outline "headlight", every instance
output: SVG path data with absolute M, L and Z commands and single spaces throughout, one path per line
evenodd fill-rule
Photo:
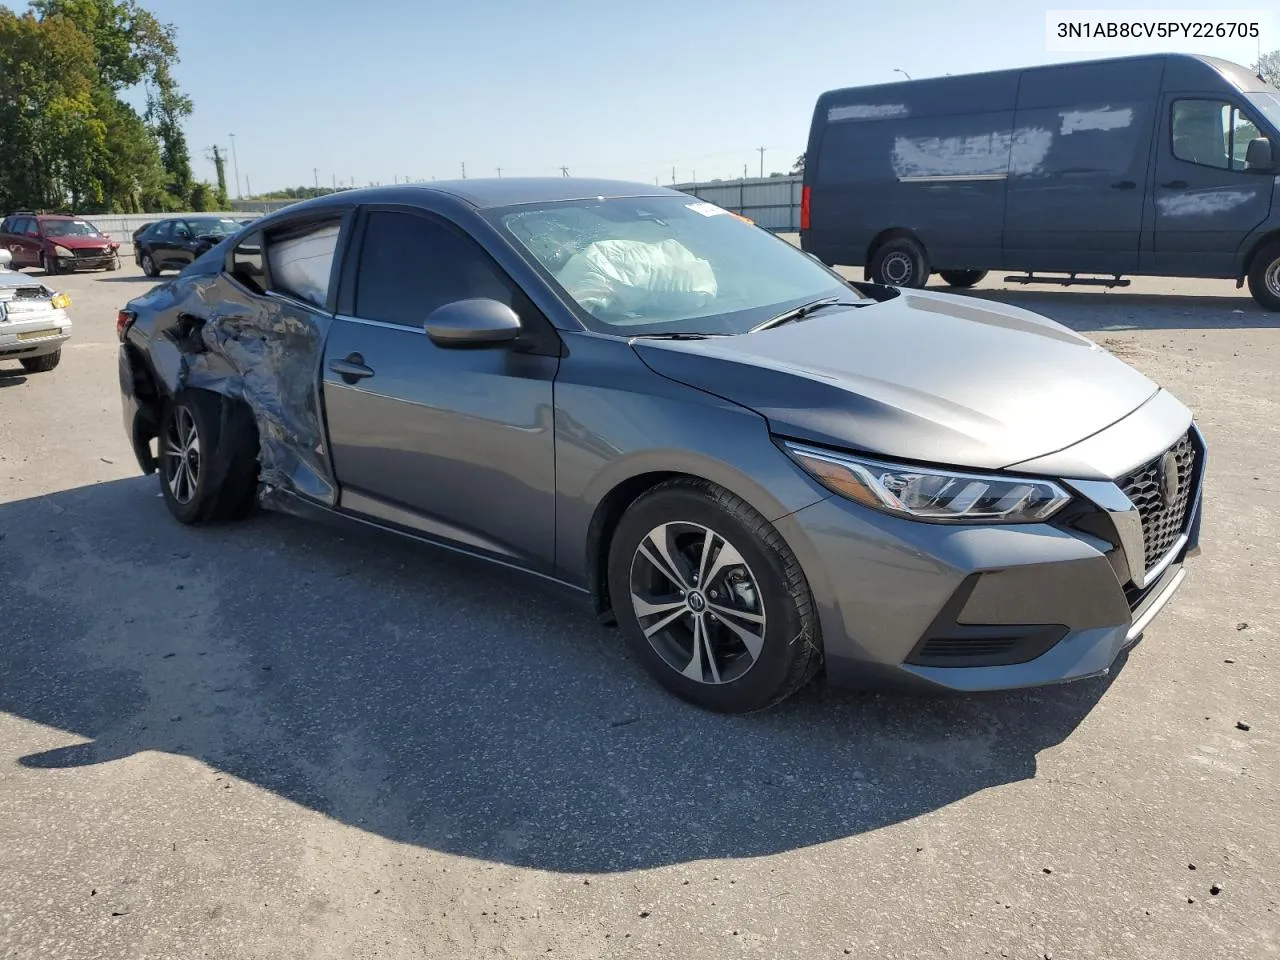
M 54 248 L 56 256 L 70 258 L 74 257 L 74 253 L 69 249 L 63 246 L 55 244 Z
M 783 446 L 796 462 L 820 483 L 840 495 L 868 507 L 891 514 L 924 521 L 954 523 L 1032 523 L 1044 521 L 1064 507 L 1072 499 L 1061 487 L 1047 480 L 995 475 L 974 474 L 877 461 L 786 442 Z
M 71 306 L 71 298 L 66 293 L 55 293 L 51 300 L 51 304 L 54 309 L 65 309 Z

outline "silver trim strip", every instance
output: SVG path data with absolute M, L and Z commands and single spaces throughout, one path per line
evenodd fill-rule
M 989 173 L 991 174 L 953 175 L 933 175 L 901 176 L 896 178 L 898 183 L 962 182 L 975 181 L 989 181 L 1004 180 L 1008 178 L 1008 173 Z
M 1158 562 L 1145 572 L 1146 583 L 1155 583 L 1163 573 L 1174 560 L 1178 554 L 1188 541 L 1188 535 L 1184 533 L 1175 542 L 1173 546 Z
M 1109 514 L 1119 536 L 1121 548 L 1125 555 L 1131 579 L 1139 589 L 1145 587 L 1147 580 L 1145 572 L 1145 547 L 1141 515 L 1117 484 L 1111 481 L 1073 480 L 1063 481 Z
M 1131 642 L 1135 640 L 1161 611 L 1181 584 L 1187 573 L 1187 569 L 1182 569 L 1176 575 L 1169 585 L 1163 590 L 1157 598 L 1130 627 L 1126 636 L 1126 641 Z

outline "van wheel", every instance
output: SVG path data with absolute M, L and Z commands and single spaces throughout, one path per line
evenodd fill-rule
M 252 413 L 245 404 L 205 391 L 187 389 L 170 402 L 162 415 L 159 435 L 161 468 L 158 472 L 163 497 L 171 514 L 185 525 L 241 519 L 252 511 L 258 478 L 257 433 Z
M 987 275 L 987 271 L 981 270 L 940 270 L 939 275 L 949 286 L 957 288 L 969 288 L 974 286 Z
M 926 286 L 930 271 L 925 252 L 919 243 L 909 238 L 902 237 L 889 240 L 878 248 L 872 258 L 868 270 L 870 279 L 877 284 L 900 287 L 919 288 Z
M 1280 311 L 1280 243 L 1273 243 L 1259 252 L 1252 262 L 1248 276 L 1248 280 L 1250 291 L 1256 302 L 1266 309 L 1272 311 Z

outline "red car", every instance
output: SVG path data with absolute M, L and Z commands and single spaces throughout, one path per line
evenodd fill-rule
M 12 270 L 38 266 L 49 274 L 73 272 L 79 269 L 98 269 L 115 270 L 119 268 L 118 245 L 89 221 L 70 215 L 19 213 L 6 218 L 0 225 L 0 246 L 12 253 Z

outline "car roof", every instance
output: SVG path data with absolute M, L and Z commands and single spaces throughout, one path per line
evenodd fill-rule
M 276 213 L 355 203 L 400 203 L 413 204 L 421 201 L 424 193 L 446 195 L 464 202 L 478 209 L 485 209 L 525 204 L 600 198 L 609 199 L 632 197 L 687 196 L 677 191 L 659 186 L 607 179 L 551 177 L 531 178 L 489 178 L 443 181 L 362 188 L 330 194 L 283 208 Z

